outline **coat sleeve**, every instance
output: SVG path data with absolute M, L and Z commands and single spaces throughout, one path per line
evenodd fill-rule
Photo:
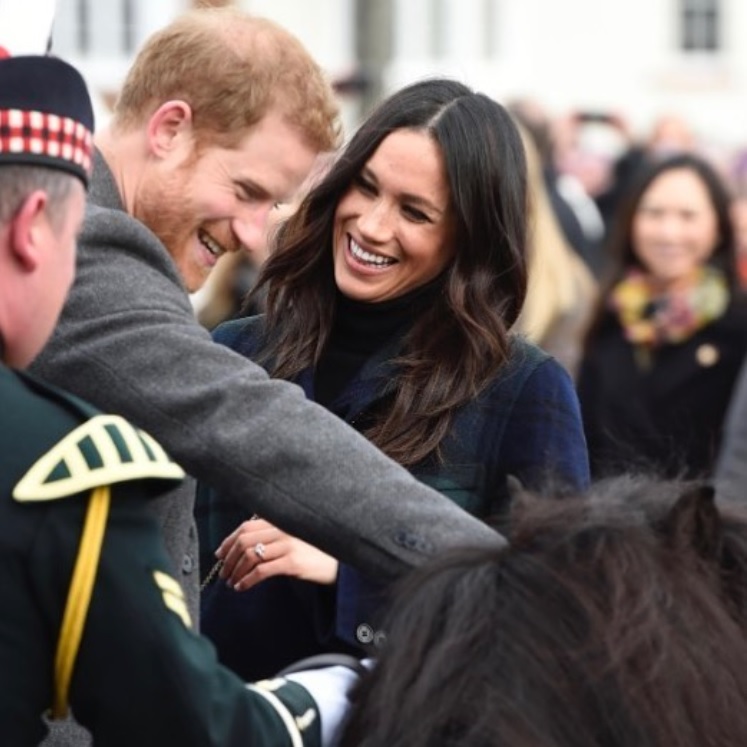
M 715 481 L 719 494 L 742 501 L 746 501 L 747 485 L 747 362 L 740 371 L 727 412 L 723 439 L 715 469 Z
M 40 376 L 88 400 L 106 412 L 116 412 L 152 434 L 191 475 L 292 533 L 373 575 L 392 577 L 450 546 L 464 544 L 493 546 L 504 539 L 416 480 L 325 409 L 306 400 L 298 386 L 269 378 L 261 368 L 213 341 L 197 323 L 171 260 L 148 230 L 121 211 L 100 210 L 87 216 L 85 233 L 80 242 L 77 279 L 54 337 L 33 368 Z

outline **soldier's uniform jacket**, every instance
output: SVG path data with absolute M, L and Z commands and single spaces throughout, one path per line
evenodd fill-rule
M 143 506 L 152 497 L 174 486 L 183 474 L 152 439 L 119 417 L 103 415 L 79 401 L 0 365 L 0 695 L 0 744 L 11 746 L 37 744 L 47 732 L 42 716 L 52 707 L 60 671 L 73 660 L 68 699 L 76 719 L 90 729 L 97 746 L 200 745 L 318 745 L 320 737 L 319 718 L 313 699 L 302 686 L 281 679 L 248 686 L 218 664 L 211 645 L 193 632 L 180 586 L 174 581 L 157 525 Z M 59 645 L 72 576 L 83 565 L 82 586 L 73 584 L 76 600 L 70 609 L 85 609 L 85 566 L 95 571 L 78 652 Z M 79 552 L 85 518 L 106 502 L 110 505 L 98 561 L 95 547 Z

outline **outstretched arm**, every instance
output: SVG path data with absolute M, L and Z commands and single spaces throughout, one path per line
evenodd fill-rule
M 392 577 L 453 545 L 501 545 L 503 538 L 432 490 L 427 488 L 324 408 L 308 401 L 296 385 L 270 379 L 260 367 L 212 341 L 207 331 L 197 324 L 170 257 L 145 228 L 120 211 L 95 209 L 88 217 L 79 250 L 78 276 L 56 334 L 35 366 L 37 374 L 89 400 L 103 410 L 118 413 L 155 436 L 186 471 L 231 500 L 246 507 L 246 516 L 256 512 L 286 531 L 375 576 Z

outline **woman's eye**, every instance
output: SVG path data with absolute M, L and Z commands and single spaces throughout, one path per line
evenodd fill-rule
M 416 208 L 405 206 L 403 209 L 403 211 L 407 217 L 411 220 L 415 222 L 430 222 L 430 218 L 423 212 Z
M 375 194 L 376 190 L 375 186 L 369 181 L 365 178 L 359 175 L 355 180 L 355 184 L 359 190 L 367 194 Z

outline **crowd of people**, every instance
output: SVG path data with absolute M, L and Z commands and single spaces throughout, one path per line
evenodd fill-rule
M 0 616 L 0 731 L 6 744 L 393 745 L 658 746 L 747 743 L 747 637 L 743 632 L 747 516 L 739 504 L 747 473 L 747 317 L 741 182 L 703 153 L 682 120 L 662 118 L 645 142 L 634 142 L 620 117 L 580 114 L 555 123 L 532 101 L 499 102 L 453 79 L 415 81 L 381 100 L 342 145 L 337 101 L 323 72 L 294 35 L 265 19 L 225 6 L 187 11 L 146 41 L 128 73 L 107 127 L 95 132 L 90 97 L 79 71 L 44 51 L 14 55 L 0 28 L 0 50 L 0 392 L 4 413 L 0 554 L 6 609 Z M 199 319 L 192 301 L 211 275 L 226 283 L 248 252 L 255 264 L 231 289 L 232 302 Z M 625 147 L 606 165 L 579 157 L 577 140 L 591 122 L 614 131 Z

